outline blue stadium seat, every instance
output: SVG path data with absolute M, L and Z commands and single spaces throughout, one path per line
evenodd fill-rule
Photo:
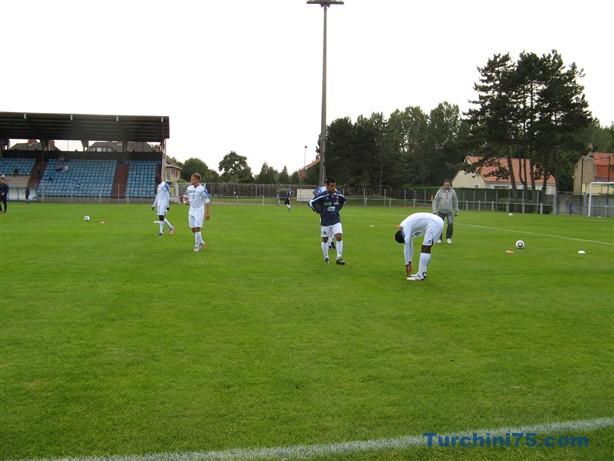
M 51 159 L 48 163 L 37 193 L 52 196 L 72 196 L 95 197 L 100 196 L 107 197 L 111 196 L 117 164 L 116 160 L 102 160 L 74 159 L 67 162 L 61 162 L 56 159 Z M 68 167 L 68 171 L 64 171 L 64 167 Z
M 129 169 L 127 185 L 125 193 L 126 197 L 143 198 L 153 198 L 155 195 L 155 178 L 160 162 L 158 161 L 135 160 L 125 161 L 128 165 Z
M 16 171 L 18 176 L 30 176 L 33 170 L 36 160 L 35 158 L 10 158 L 2 157 L 0 160 L 0 174 L 4 174 L 6 176 L 13 176 Z

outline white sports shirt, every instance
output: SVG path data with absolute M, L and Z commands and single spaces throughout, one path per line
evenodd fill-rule
M 208 192 L 204 184 L 200 184 L 199 186 L 195 187 L 192 185 L 188 186 L 186 192 L 186 196 L 189 198 L 190 204 L 189 214 L 196 214 L 203 211 L 205 204 L 210 203 Z
M 403 232 L 405 242 L 404 246 L 405 260 L 405 265 L 412 261 L 413 253 L 413 239 L 424 234 L 424 245 L 432 245 L 440 236 L 444 226 L 443 220 L 438 216 L 434 214 L 421 212 L 422 213 L 415 213 L 409 216 L 401 222 L 400 226 Z
M 157 187 L 157 193 L 153 204 L 154 208 L 156 206 L 160 209 L 166 210 L 169 206 L 170 200 L 170 189 L 168 184 L 163 180 Z

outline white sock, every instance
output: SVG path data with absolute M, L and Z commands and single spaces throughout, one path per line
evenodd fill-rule
M 431 258 L 431 254 L 429 253 L 421 253 L 420 256 L 419 265 L 419 269 L 418 273 L 423 274 L 427 272 L 429 262 Z
M 343 246 L 343 240 L 341 240 L 336 242 L 337 258 L 337 259 L 341 259 L 342 258 Z
M 327 242 L 322 242 L 321 244 L 322 252 L 325 258 L 328 257 L 328 247 L 329 243 Z
M 161 221 L 159 222 L 160 232 L 161 233 L 163 233 L 164 229 L 164 223 L 165 222 Z
M 168 229 L 172 228 L 173 228 L 173 227 L 170 222 L 169 222 L 167 218 L 164 219 L 164 224 L 165 224 L 170 228 Z
M 195 245 L 198 246 L 202 243 L 202 239 L 201 232 L 195 232 Z

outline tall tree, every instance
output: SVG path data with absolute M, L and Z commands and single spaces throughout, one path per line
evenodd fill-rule
M 192 173 L 199 173 L 201 177 L 204 182 L 213 182 L 218 179 L 219 175 L 214 171 L 208 168 L 206 164 L 201 160 L 197 158 L 190 158 L 184 162 L 181 168 L 180 177 L 189 183 Z
M 327 174 L 336 179 L 338 184 L 348 184 L 352 179 L 352 167 L 354 159 L 353 155 L 354 135 L 354 125 L 349 117 L 334 120 L 328 127 L 327 132 L 326 159 L 327 167 Z M 313 178 L 309 175 L 309 182 L 313 182 Z M 314 183 L 318 183 L 318 177 Z
M 512 186 L 512 194 L 514 201 L 518 202 L 518 193 L 516 183 L 516 179 L 512 165 L 512 159 L 517 151 L 518 140 L 519 136 L 515 106 L 512 102 L 515 96 L 514 91 L 516 85 L 514 72 L 515 66 L 509 54 L 495 54 L 484 67 L 478 69 L 480 73 L 480 81 L 473 86 L 478 96 L 477 100 L 471 101 L 474 106 L 467 111 L 468 134 L 467 143 L 483 159 L 467 168 L 474 171 L 484 166 L 501 165 L 501 160 L 505 158 L 504 165 L 495 174 L 500 177 L 509 179 Z
M 483 160 L 473 168 L 492 163 L 503 155 L 507 157 L 507 164 L 496 173 L 500 176 L 510 178 L 514 200 L 518 198 L 516 180 L 520 181 L 525 188 L 530 190 L 545 189 L 549 177 L 554 175 L 557 193 L 562 181 L 570 181 L 570 176 L 578 157 L 584 152 L 583 143 L 587 127 L 592 120 L 579 78 L 583 78 L 583 72 L 573 63 L 566 68 L 559 53 L 555 50 L 540 57 L 532 53 L 521 53 L 518 63 L 513 63 L 508 54 L 494 56 L 481 70 L 481 81 L 473 87 L 478 92 L 477 107 L 468 110 L 469 139 L 476 151 L 484 155 Z M 517 179 L 511 164 L 512 157 L 520 159 L 519 177 Z
M 354 125 L 352 145 L 352 157 L 350 161 L 352 175 L 350 179 L 350 184 L 362 188 L 371 186 L 377 184 L 377 181 L 373 179 L 373 172 L 377 171 L 378 165 L 376 154 L 378 150 L 378 128 L 375 123 L 376 118 L 367 118 L 361 115 L 357 119 Z
M 396 111 L 391 114 L 389 118 L 389 135 L 394 139 L 394 143 L 398 150 L 400 167 L 405 169 L 404 182 L 405 185 L 411 185 L 428 184 L 429 167 L 428 164 L 428 115 L 423 112 L 419 106 L 410 106 L 401 111 Z
M 533 194 L 536 188 L 535 168 L 536 164 L 536 123 L 539 118 L 539 94 L 543 89 L 544 84 L 541 78 L 542 70 L 542 64 L 537 54 L 522 52 L 515 67 L 510 74 L 511 87 L 510 96 L 510 104 L 512 108 L 510 115 L 514 133 L 515 144 L 513 151 L 514 157 L 519 158 L 518 180 L 522 185 L 524 190 L 533 195 L 536 201 L 539 194 Z
M 551 53 L 543 55 L 540 59 L 542 70 L 541 79 L 543 83 L 539 91 L 538 106 L 538 117 L 535 123 L 536 138 L 535 145 L 536 154 L 535 158 L 542 170 L 542 177 L 545 187 L 548 176 L 553 175 L 555 179 L 557 193 L 561 188 L 561 181 L 565 181 L 566 185 L 571 185 L 571 175 L 573 167 L 581 155 L 585 152 L 584 135 L 586 129 L 592 122 L 592 116 L 588 108 L 588 104 L 583 93 L 584 87 L 577 81 L 585 75 L 574 63 L 566 67 L 561 56 L 555 49 Z
M 259 184 L 277 184 L 277 178 L 279 174 L 275 169 L 269 166 L 267 162 L 264 162 L 261 169 L 260 173 L 256 176 L 255 181 Z
M 591 143 L 595 152 L 607 152 L 614 153 L 614 123 L 609 127 L 602 127 L 597 119 L 593 119 L 592 123 L 587 127 L 585 131 L 583 144 L 586 146 Z
M 285 166 L 279 174 L 278 180 L 280 184 L 288 184 L 293 182 L 290 179 L 290 174 L 289 176 L 288 170 L 286 166 Z M 298 181 L 299 180 L 295 181 L 298 182 Z
M 223 182 L 236 183 L 253 183 L 253 178 L 251 169 L 247 164 L 247 158 L 243 156 L 239 155 L 232 150 L 229 154 L 225 155 L 223 159 L 219 162 L 218 169 L 222 173 L 220 178 Z
M 456 171 L 457 167 L 462 161 L 464 156 L 460 149 L 458 140 L 461 122 L 460 115 L 460 108 L 456 105 L 452 105 L 447 102 L 443 102 L 430 112 L 428 120 L 427 142 L 429 159 L 429 173 L 428 178 L 429 184 L 441 184 L 445 178 L 451 178 Z

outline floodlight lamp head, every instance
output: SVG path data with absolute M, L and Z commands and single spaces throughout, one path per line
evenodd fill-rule
M 307 4 L 318 4 L 322 6 L 323 7 L 327 7 L 330 5 L 339 4 L 341 5 L 345 3 L 341 0 L 307 0 Z

